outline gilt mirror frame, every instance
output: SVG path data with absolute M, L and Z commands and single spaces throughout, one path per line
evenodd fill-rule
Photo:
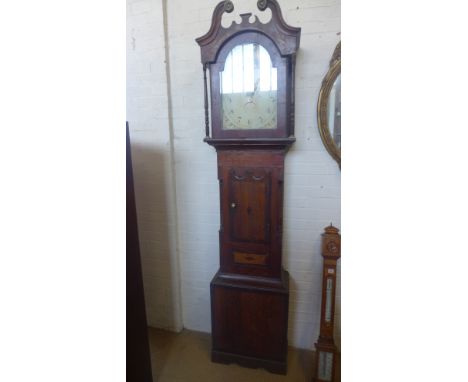
M 337 146 L 330 132 L 330 129 L 328 125 L 328 108 L 330 92 L 337 78 L 341 73 L 341 42 L 339 42 L 334 51 L 330 64 L 329 70 L 323 80 L 318 99 L 317 109 L 318 127 L 320 135 L 326 149 L 335 161 L 337 162 L 341 171 L 341 148 Z

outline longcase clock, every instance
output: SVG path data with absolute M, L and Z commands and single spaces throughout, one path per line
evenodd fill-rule
M 204 74 L 206 142 L 216 148 L 220 189 L 221 223 L 219 232 L 220 248 L 220 268 L 211 282 L 212 340 L 212 361 L 226 363 L 235 362 L 248 367 L 263 367 L 272 372 L 285 374 L 287 361 L 287 334 L 289 287 L 289 273 L 282 268 L 282 228 L 283 214 L 284 160 L 287 150 L 294 141 L 294 86 L 295 56 L 299 46 L 300 29 L 286 25 L 277 1 L 269 0 L 256 3 L 260 11 L 271 9 L 271 20 L 265 25 L 250 13 L 240 15 L 242 23 L 233 22 L 228 29 L 221 25 L 222 14 L 232 12 L 234 7 L 231 1 L 223 1 L 215 7 L 209 32 L 196 40 L 200 47 Z M 210 110 L 212 127 L 210 132 L 209 122 Z

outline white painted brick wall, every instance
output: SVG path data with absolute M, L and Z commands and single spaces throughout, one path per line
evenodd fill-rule
M 148 325 L 178 331 L 182 329 L 182 322 L 180 300 L 180 275 L 177 252 L 176 209 L 174 170 L 168 109 L 168 99 L 165 48 L 165 36 L 163 18 L 163 2 L 159 0 L 127 0 L 127 120 L 129 121 L 139 234 Z
M 183 327 L 209 332 L 211 327 L 210 316 L 209 283 L 219 266 L 218 230 L 219 226 L 219 200 L 215 150 L 204 143 L 203 82 L 199 48 L 194 39 L 206 33 L 209 28 L 212 12 L 219 0 L 203 0 L 197 1 L 173 0 L 167 2 L 167 39 L 169 50 L 169 71 L 171 88 L 174 165 L 170 162 L 169 138 L 170 125 L 164 110 L 168 99 L 160 82 L 165 82 L 165 67 L 161 62 L 164 56 L 164 39 L 161 15 L 152 14 L 162 1 L 142 0 L 128 4 L 145 3 L 135 7 L 136 14 L 129 13 L 129 36 L 137 31 L 143 35 L 146 51 L 133 58 L 132 39 L 128 42 L 129 60 L 133 60 L 128 76 L 128 98 L 137 97 L 140 109 L 132 105 L 132 116 L 147 134 L 140 134 L 141 142 L 156 147 L 166 160 L 164 166 L 139 162 L 148 172 L 136 179 L 141 196 L 138 212 L 144 212 L 147 205 L 152 207 L 149 218 L 154 218 L 154 226 L 139 225 L 149 248 L 146 256 L 157 262 L 159 250 L 153 240 L 163 245 L 164 234 L 152 239 L 151 228 L 156 229 L 158 216 L 171 222 L 159 221 L 167 230 L 170 256 L 163 258 L 169 262 L 176 257 L 175 244 L 176 234 L 180 264 L 181 301 Z M 285 191 L 283 264 L 291 275 L 289 339 L 291 345 L 311 349 L 318 336 L 322 260 L 320 252 L 320 235 L 330 222 L 340 228 L 340 171 L 323 146 L 317 129 L 316 108 L 318 93 L 334 49 L 340 38 L 340 1 L 328 0 L 279 0 L 286 23 L 302 28 L 301 43 L 297 59 L 296 122 L 296 142 L 287 155 L 285 167 Z M 234 1 L 235 14 L 227 15 L 223 23 L 235 18 L 240 13 L 256 11 L 256 0 Z M 157 286 L 158 272 L 157 265 L 148 261 L 144 263 L 145 287 Z M 164 177 L 166 186 L 165 195 L 144 190 L 146 181 L 159 176 Z M 340 344 L 340 272 L 338 272 L 336 340 Z M 175 173 L 176 190 L 170 190 L 168 179 Z M 151 298 L 160 297 L 147 292 L 147 302 L 151 307 Z M 146 70 L 151 62 L 151 74 L 139 72 Z M 177 222 L 173 221 L 173 210 L 177 210 Z M 157 216 L 158 207 L 166 212 Z M 166 204 L 176 194 L 176 201 Z M 161 285 L 172 285 L 159 279 Z M 151 23 L 143 15 L 154 18 Z M 145 222 L 144 214 L 139 221 Z M 149 320 L 158 327 L 158 322 Z M 170 301 L 164 300 L 169 308 Z

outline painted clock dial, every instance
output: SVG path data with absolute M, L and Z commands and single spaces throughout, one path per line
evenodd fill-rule
M 256 43 L 237 45 L 228 55 L 225 62 L 224 69 L 220 74 L 220 90 L 222 98 L 222 130 L 272 129 L 277 129 L 277 69 L 273 67 L 269 54 L 264 47 Z

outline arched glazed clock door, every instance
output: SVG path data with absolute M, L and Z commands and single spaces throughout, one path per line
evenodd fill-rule
M 220 268 L 211 283 L 212 335 L 212 361 L 217 362 L 236 362 L 247 367 L 263 367 L 275 373 L 286 374 L 288 305 L 289 297 L 289 274 L 282 266 L 282 235 L 284 158 L 290 145 L 294 143 L 294 85 L 295 55 L 299 46 L 300 29 L 286 25 L 276 0 L 257 2 L 258 10 L 271 9 L 272 19 L 264 25 L 254 15 L 254 21 L 250 23 L 251 14 L 241 14 L 241 24 L 233 22 L 228 29 L 221 26 L 223 12 L 232 12 L 234 7 L 231 1 L 223 1 L 215 7 L 209 32 L 196 40 L 200 46 L 205 82 L 205 141 L 216 148 L 220 189 L 221 218 L 219 234 L 220 244 Z

